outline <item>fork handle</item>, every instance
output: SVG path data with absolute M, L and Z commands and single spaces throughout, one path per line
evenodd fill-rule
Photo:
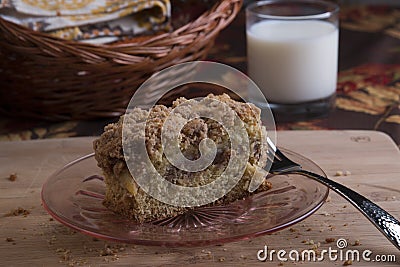
M 386 211 L 374 203 L 363 196 L 345 186 L 327 178 L 311 172 L 304 170 L 296 170 L 294 171 L 289 171 L 290 173 L 294 173 L 306 176 L 320 182 L 339 194 L 346 199 L 355 207 L 361 211 L 382 233 L 400 250 L 400 224 L 398 220 Z

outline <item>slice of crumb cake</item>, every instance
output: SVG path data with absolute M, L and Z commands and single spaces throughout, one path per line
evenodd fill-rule
M 205 185 L 217 179 L 226 168 L 232 153 L 229 137 L 225 129 L 217 122 L 211 119 L 202 117 L 191 120 L 181 129 L 179 138 L 180 142 L 179 146 L 182 153 L 188 160 L 195 160 L 200 157 L 199 144 L 205 138 L 209 138 L 216 144 L 217 150 L 216 156 L 212 163 L 205 169 L 197 172 L 188 172 L 177 168 L 169 162 L 163 152 L 161 141 L 161 129 L 165 121 L 174 108 L 188 100 L 184 98 L 178 98 L 171 107 L 158 105 L 149 110 L 136 109 L 120 118 L 119 122 L 106 126 L 102 135 L 94 141 L 95 157 L 105 176 L 106 191 L 104 205 L 114 211 L 140 223 L 171 217 L 182 213 L 192 208 L 175 206 L 161 202 L 144 192 L 137 184 L 129 171 L 124 157 L 122 140 L 123 124 L 124 120 L 129 121 L 130 127 L 135 127 L 139 117 L 146 117 L 145 135 L 141 136 L 133 134 L 125 138 L 133 140 L 144 139 L 148 156 L 153 166 L 162 177 L 173 184 L 184 186 L 200 186 Z M 264 175 L 261 168 L 266 165 L 267 157 L 267 150 L 262 148 L 262 137 L 266 134 L 265 127 L 261 125 L 259 109 L 251 104 L 234 101 L 227 94 L 216 96 L 208 94 L 207 98 L 217 100 L 224 103 L 238 115 L 246 130 L 249 142 L 249 155 L 243 175 L 237 184 L 223 197 L 207 205 L 214 205 L 230 203 L 238 199 L 243 199 L 251 194 L 248 189 L 253 175 Z M 261 184 L 256 192 L 268 190 L 272 187 L 266 180 L 262 180 Z

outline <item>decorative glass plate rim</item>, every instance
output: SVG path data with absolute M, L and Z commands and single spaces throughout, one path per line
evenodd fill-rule
M 146 240 L 132 239 L 121 239 L 99 232 L 95 232 L 79 227 L 76 221 L 72 221 L 62 214 L 58 214 L 46 203 L 45 196 L 45 189 L 48 183 L 57 177 L 57 175 L 61 173 L 67 169 L 72 167 L 76 164 L 94 157 L 94 153 L 91 153 L 74 160 L 68 163 L 53 173 L 45 182 L 42 187 L 41 196 L 43 207 L 52 217 L 62 224 L 84 234 L 94 237 L 106 240 L 120 242 L 142 245 L 178 247 L 192 247 L 206 245 L 212 245 L 238 241 L 251 239 L 260 236 L 273 233 L 289 227 L 302 221 L 317 211 L 325 202 L 329 194 L 329 188 L 312 179 L 308 178 L 315 183 L 321 185 L 325 190 L 319 202 L 311 203 L 315 205 L 308 211 L 301 214 L 292 220 L 284 223 L 278 224 L 272 227 L 251 233 L 243 234 L 221 238 L 216 238 L 213 240 L 202 242 L 193 242 L 195 243 L 185 242 L 182 243 L 178 242 L 155 242 Z M 285 153 L 289 153 L 308 162 L 318 169 L 325 176 L 326 176 L 325 172 L 315 163 L 311 160 L 293 151 L 280 147 L 280 149 Z

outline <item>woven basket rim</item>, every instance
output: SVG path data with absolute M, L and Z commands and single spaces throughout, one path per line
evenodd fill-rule
M 31 36 L 34 38 L 38 38 L 51 44 L 54 42 L 58 45 L 73 46 L 77 49 L 82 50 L 104 49 L 117 51 L 121 48 L 133 48 L 145 46 L 150 46 L 155 42 L 166 37 L 175 35 L 178 36 L 182 33 L 191 28 L 198 27 L 207 24 L 212 18 L 213 13 L 223 12 L 226 8 L 226 5 L 233 3 L 238 3 L 238 9 L 242 6 L 244 0 L 219 0 L 213 7 L 207 10 L 197 18 L 178 28 L 170 32 L 159 34 L 142 41 L 129 43 L 105 44 L 95 44 L 87 43 L 71 40 L 66 40 L 43 32 L 35 31 L 31 29 L 4 19 L 0 17 L 0 24 L 6 25 L 9 29 L 22 33 L 26 36 Z M 227 19 L 223 25 L 213 29 L 213 32 L 218 32 L 227 26 L 236 17 L 231 14 L 227 14 Z M 18 38 L 26 38 L 22 36 L 18 36 Z

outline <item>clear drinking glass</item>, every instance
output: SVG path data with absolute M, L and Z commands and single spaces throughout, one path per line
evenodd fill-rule
M 337 78 L 338 58 L 338 41 L 339 37 L 338 20 L 339 7 L 335 3 L 318 0 L 270 0 L 255 2 L 249 5 L 246 10 L 246 19 L 248 74 L 265 95 L 277 120 L 294 120 L 300 118 L 314 117 L 328 113 L 334 104 Z

